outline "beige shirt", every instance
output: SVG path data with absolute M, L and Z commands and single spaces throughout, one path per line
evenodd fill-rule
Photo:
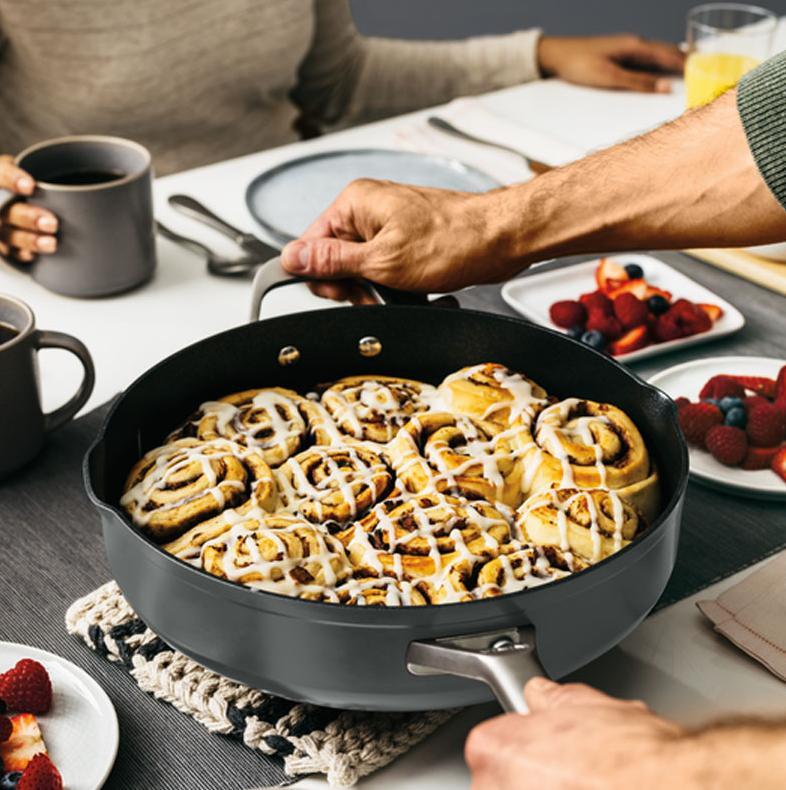
M 298 115 L 323 128 L 348 125 L 447 101 L 457 95 L 477 93 L 537 78 L 537 30 L 457 42 L 410 42 L 362 37 L 355 29 L 347 0 L 0 0 L 0 153 L 15 153 L 38 140 L 76 133 L 114 134 L 137 140 L 152 150 L 157 172 L 163 174 L 283 144 L 299 138 L 293 125 Z

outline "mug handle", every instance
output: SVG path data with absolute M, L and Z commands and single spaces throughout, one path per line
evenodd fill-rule
M 78 390 L 72 398 L 54 411 L 44 415 L 44 428 L 47 432 L 59 427 L 69 420 L 80 410 L 92 393 L 95 381 L 95 372 L 93 363 L 90 353 L 84 344 L 76 338 L 66 334 L 54 331 L 38 330 L 35 337 L 35 345 L 37 349 L 50 348 L 57 348 L 69 351 L 79 359 L 83 367 L 84 375 Z

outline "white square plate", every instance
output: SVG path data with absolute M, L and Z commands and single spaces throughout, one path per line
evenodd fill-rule
M 635 263 L 642 267 L 645 279 L 652 285 L 672 293 L 674 299 L 685 298 L 697 303 L 708 303 L 717 305 L 723 310 L 723 314 L 709 331 L 688 337 L 657 344 L 617 357 L 620 361 L 631 362 L 651 357 L 680 348 L 699 344 L 739 331 L 745 324 L 745 318 L 734 306 L 711 291 L 655 257 L 642 254 L 627 254 L 612 257 L 622 264 Z M 556 301 L 573 299 L 577 300 L 580 295 L 597 289 L 595 272 L 601 259 L 594 259 L 582 263 L 513 280 L 505 284 L 502 290 L 503 298 L 509 306 L 525 317 L 537 323 L 559 331 L 565 331 L 552 324 L 549 315 L 549 308 Z

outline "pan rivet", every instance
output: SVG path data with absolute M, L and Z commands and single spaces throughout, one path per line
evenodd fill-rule
M 279 352 L 278 357 L 278 361 L 281 366 L 286 366 L 291 365 L 299 361 L 300 357 L 300 350 L 293 346 L 284 346 Z
M 362 338 L 361 338 L 358 344 L 359 351 L 362 356 L 369 357 L 377 356 L 382 351 L 382 345 L 378 338 L 371 336 L 367 336 Z
M 516 646 L 514 641 L 509 637 L 501 637 L 495 640 L 490 646 L 491 651 L 497 653 L 505 652 Z

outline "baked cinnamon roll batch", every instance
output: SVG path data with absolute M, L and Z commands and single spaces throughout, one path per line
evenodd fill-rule
M 624 412 L 612 405 L 573 398 L 558 399 L 525 376 L 492 362 L 458 370 L 438 386 L 390 376 L 352 376 L 308 395 L 277 387 L 243 391 L 204 404 L 161 445 L 145 454 L 130 471 L 120 503 L 139 529 L 180 559 L 224 579 L 274 593 L 337 604 L 395 606 L 453 603 L 497 596 L 548 583 L 580 571 L 620 550 L 646 529 L 659 511 L 658 477 L 639 430 Z

